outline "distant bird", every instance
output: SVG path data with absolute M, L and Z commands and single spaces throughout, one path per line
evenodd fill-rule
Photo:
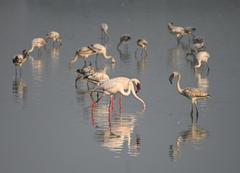
M 46 37 L 47 35 L 46 41 L 51 40 L 54 42 L 52 43 L 56 42 L 60 43 L 61 46 L 62 44 L 62 38 L 59 33 L 55 31 L 52 31 L 46 34 Z
M 106 59 L 111 59 L 111 62 L 114 63 L 116 62 L 114 57 L 107 55 L 107 52 L 106 47 L 98 43 L 94 43 L 96 44 L 92 44 L 86 47 L 83 47 L 81 48 L 77 51 L 76 51 L 74 59 L 70 61 L 71 64 L 76 62 L 78 59 L 83 58 L 85 63 L 86 66 L 86 58 L 90 57 L 88 56 L 96 55 L 100 54 L 101 55 Z
M 40 47 L 46 46 L 47 43 L 45 39 L 43 38 L 36 38 L 32 40 L 32 48 L 27 52 L 30 53 L 36 48 L 42 48 Z
M 91 93 L 92 96 L 93 92 L 102 93 L 108 95 L 110 95 L 109 112 L 112 105 L 112 108 L 114 104 L 113 101 L 113 95 L 119 93 L 124 96 L 128 96 L 132 93 L 134 97 L 142 103 L 144 111 L 145 109 L 145 105 L 144 101 L 140 98 L 138 97 L 136 93 L 141 89 L 140 85 L 140 81 L 137 79 L 130 79 L 126 77 L 118 77 L 108 80 L 102 84 L 101 84 L 94 89 Z M 96 101 L 97 103 L 101 98 Z
M 22 65 L 26 62 L 29 56 L 28 50 L 27 52 L 26 49 L 22 51 L 22 54 L 17 54 L 12 60 L 12 61 L 15 66 L 15 73 L 17 76 L 17 67 L 21 68 L 20 69 L 20 76 L 21 74 L 21 69 Z
M 108 24 L 104 23 L 101 23 L 100 30 L 101 28 L 101 39 L 104 43 L 108 41 L 109 39 L 108 28 L 109 30 Z
M 131 36 L 127 34 L 123 34 L 120 38 L 120 40 L 117 46 L 117 49 L 119 49 L 119 47 L 120 47 L 122 43 L 126 43 L 125 44 L 129 42 L 131 40 Z
M 181 75 L 177 72 L 173 72 L 170 76 L 169 79 L 169 81 L 172 85 L 172 80 L 175 79 L 177 80 L 176 85 L 176 89 L 178 92 L 179 93 L 184 96 L 188 98 L 189 99 L 191 99 L 192 104 L 191 115 L 193 112 L 193 107 L 194 105 L 198 116 L 198 110 L 196 104 L 197 104 L 197 100 L 200 99 L 207 98 L 211 96 L 206 92 L 203 91 L 198 88 L 186 88 L 182 89 L 180 86 Z
M 209 72 L 209 68 L 210 69 L 208 65 L 208 59 L 210 58 L 210 54 L 206 51 L 201 51 L 196 54 L 196 59 L 198 63 L 198 65 L 197 63 L 194 67 L 195 69 L 201 67 L 203 63 L 205 63 L 207 67 L 207 71 Z
M 186 57 L 190 55 L 196 55 L 198 52 L 203 51 L 206 49 L 205 44 L 205 42 L 203 38 L 199 37 L 193 36 L 192 41 L 193 43 L 190 49 L 190 50 L 191 51 L 186 53 Z
M 138 48 L 141 48 L 141 56 L 144 50 L 146 57 L 147 55 L 148 42 L 144 39 L 138 39 L 137 42 L 137 46 L 138 46 L 135 52 L 135 57 L 137 54 Z
M 169 32 L 175 35 L 176 35 L 177 41 L 178 44 L 179 42 L 182 37 L 192 35 L 193 33 L 193 32 L 197 29 L 193 27 L 189 27 L 179 26 L 175 25 L 173 22 L 169 22 L 171 23 L 168 23 L 168 28 Z

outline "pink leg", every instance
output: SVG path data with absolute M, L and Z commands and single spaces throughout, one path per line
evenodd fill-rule
M 112 102 L 112 94 L 110 97 L 108 110 L 109 114 L 111 112 Z
M 119 104 L 120 114 L 122 111 L 122 95 L 120 95 L 119 100 Z
M 114 110 L 114 97 L 111 97 L 112 101 L 111 100 L 112 104 L 111 107 L 112 105 L 111 109 L 112 107 L 112 113 Z

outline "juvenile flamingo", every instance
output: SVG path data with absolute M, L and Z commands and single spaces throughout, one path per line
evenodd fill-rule
M 192 35 L 195 30 L 197 29 L 193 27 L 189 27 L 179 26 L 175 25 L 173 22 L 169 22 L 171 23 L 168 23 L 168 28 L 169 32 L 175 35 L 177 39 L 177 43 L 179 44 L 179 40 L 180 41 L 182 37 Z
M 30 50 L 27 52 L 30 53 L 36 48 L 40 48 L 46 45 L 47 43 L 45 39 L 43 38 L 36 38 L 32 40 L 32 46 Z
M 114 104 L 113 99 L 113 95 L 115 95 L 118 93 L 119 93 L 124 96 L 128 96 L 132 93 L 134 97 L 142 103 L 143 109 L 144 111 L 146 106 L 144 101 L 139 97 L 138 97 L 136 93 L 141 89 L 140 85 L 140 81 L 137 79 L 130 79 L 126 77 L 115 77 L 117 78 L 113 78 L 96 87 L 91 93 L 92 96 L 93 92 L 102 93 L 108 95 L 110 95 L 109 112 L 111 107 L 113 108 Z M 103 97 L 101 97 L 95 102 L 97 102 Z M 136 90 L 135 88 L 136 86 Z M 128 91 L 125 91 L 126 90 Z M 120 105 L 121 107 L 121 104 Z
M 137 46 L 138 46 L 135 52 L 135 57 L 137 54 L 138 48 L 141 48 L 142 52 L 141 50 L 141 56 L 144 50 L 146 57 L 147 55 L 148 42 L 144 39 L 138 39 L 137 42 Z
M 15 75 L 17 75 L 17 67 L 21 68 L 20 69 L 20 77 L 21 75 L 21 69 L 22 65 L 26 62 L 29 56 L 28 51 L 26 51 L 26 49 L 22 51 L 22 54 L 17 54 L 12 60 L 12 61 L 15 66 Z
M 169 81 L 172 85 L 172 80 L 175 79 L 177 80 L 176 85 L 176 89 L 178 93 L 188 98 L 189 100 L 190 98 L 192 103 L 191 114 L 193 113 L 193 107 L 194 105 L 198 116 L 198 110 L 196 104 L 197 104 L 197 100 L 210 97 L 210 95 L 206 92 L 203 91 L 198 88 L 186 88 L 182 89 L 180 86 L 181 75 L 177 72 L 174 72 L 170 75 L 169 80 Z
M 114 63 L 116 62 L 114 57 L 113 57 L 109 55 L 107 55 L 107 52 L 106 47 L 98 43 L 94 43 L 96 44 L 92 44 L 86 47 L 83 47 L 81 48 L 77 51 L 76 51 L 74 59 L 70 61 L 71 64 L 76 62 L 78 59 L 83 58 L 84 58 L 85 66 L 86 64 L 86 58 L 90 57 L 88 56 L 96 55 L 100 54 L 101 55 L 106 59 L 111 59 L 111 62 Z
M 131 40 L 131 36 L 128 34 L 123 34 L 120 38 L 120 40 L 117 46 L 117 49 L 119 49 L 119 47 L 120 47 L 122 43 L 126 43 L 125 44 L 129 42 Z
M 54 44 L 55 41 L 56 42 L 60 43 L 61 46 L 62 44 L 62 38 L 59 33 L 55 31 L 52 31 L 46 34 L 47 37 L 46 40 L 49 41 L 47 40 L 52 40 Z

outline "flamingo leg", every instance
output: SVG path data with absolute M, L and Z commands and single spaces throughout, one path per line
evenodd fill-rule
M 137 49 L 135 51 L 135 57 L 137 57 L 137 53 L 139 48 L 137 46 Z
M 193 124 L 193 104 L 192 102 L 190 115 L 191 117 L 191 121 Z
M 122 95 L 120 95 L 119 100 L 119 104 L 120 114 L 122 111 Z
M 199 115 L 196 103 L 195 102 L 196 115 L 196 122 L 197 124 L 198 120 Z

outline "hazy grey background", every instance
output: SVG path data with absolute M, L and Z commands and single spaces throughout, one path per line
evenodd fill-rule
M 108 172 L 123 173 L 136 172 L 140 173 L 153 172 L 163 172 L 167 173 L 182 172 L 210 172 L 237 172 L 239 168 L 239 100 L 239 49 L 240 3 L 236 0 L 197 1 L 187 0 L 163 1 L 136 0 L 114 1 L 110 0 L 100 1 L 96 0 L 70 1 L 64 0 L 56 1 L 37 0 L 9 1 L 0 1 L 0 21 L 1 55 L 0 71 L 1 87 L 0 107 L 1 111 L 0 120 L 0 172 L 11 173 L 51 173 Z M 119 116 L 117 109 L 113 116 L 112 129 L 124 134 L 125 138 L 111 145 L 103 139 L 109 130 L 106 109 L 106 104 L 102 103 L 95 115 L 91 115 L 89 94 L 84 94 L 85 84 L 80 85 L 80 89 L 74 89 L 74 70 L 68 68 L 68 63 L 77 48 L 95 42 L 99 42 L 100 37 L 99 24 L 103 22 L 108 22 L 111 39 L 108 45 L 109 53 L 115 56 L 117 60 L 116 66 L 112 67 L 106 62 L 111 77 L 122 75 L 139 78 L 142 82 L 142 89 L 140 94 L 147 104 L 147 108 L 144 114 L 133 113 L 139 110 L 138 103 L 131 97 L 123 99 L 124 113 Z M 207 133 L 207 138 L 197 143 L 186 142 L 181 144 L 179 157 L 172 160 L 169 154 L 169 145 L 176 145 L 176 140 L 181 133 L 189 129 L 191 125 L 190 116 L 190 102 L 176 92 L 174 87 L 169 84 L 168 77 L 173 70 L 177 70 L 182 73 L 182 86 L 197 86 L 200 81 L 214 98 L 210 100 L 199 103 L 199 120 L 198 125 Z M 190 63 L 184 59 L 184 47 L 177 47 L 175 38 L 167 32 L 167 23 L 171 20 L 178 24 L 196 26 L 196 34 L 204 37 L 211 56 L 209 61 L 210 71 L 209 75 L 194 74 Z M 14 76 L 14 67 L 11 60 L 14 55 L 31 46 L 31 40 L 36 37 L 42 37 L 50 30 L 55 30 L 62 33 L 64 46 L 60 49 L 59 56 L 54 57 L 50 50 L 51 46 L 40 57 L 36 57 L 36 52 L 33 53 L 34 61 L 28 61 L 23 67 L 21 80 L 15 81 Z M 135 42 L 140 36 L 148 40 L 150 53 L 146 63 L 134 58 Z M 120 58 L 116 48 L 119 38 L 122 33 L 129 33 L 133 39 L 129 45 L 129 56 L 124 56 Z M 99 68 L 105 67 L 102 58 L 99 62 Z M 140 140 L 140 145 L 136 146 L 136 139 Z M 128 145 L 129 133 L 132 143 Z M 91 116 L 95 117 L 97 125 L 92 120 Z M 79 61 L 75 67 L 81 66 Z M 183 43 L 188 43 L 184 38 Z

